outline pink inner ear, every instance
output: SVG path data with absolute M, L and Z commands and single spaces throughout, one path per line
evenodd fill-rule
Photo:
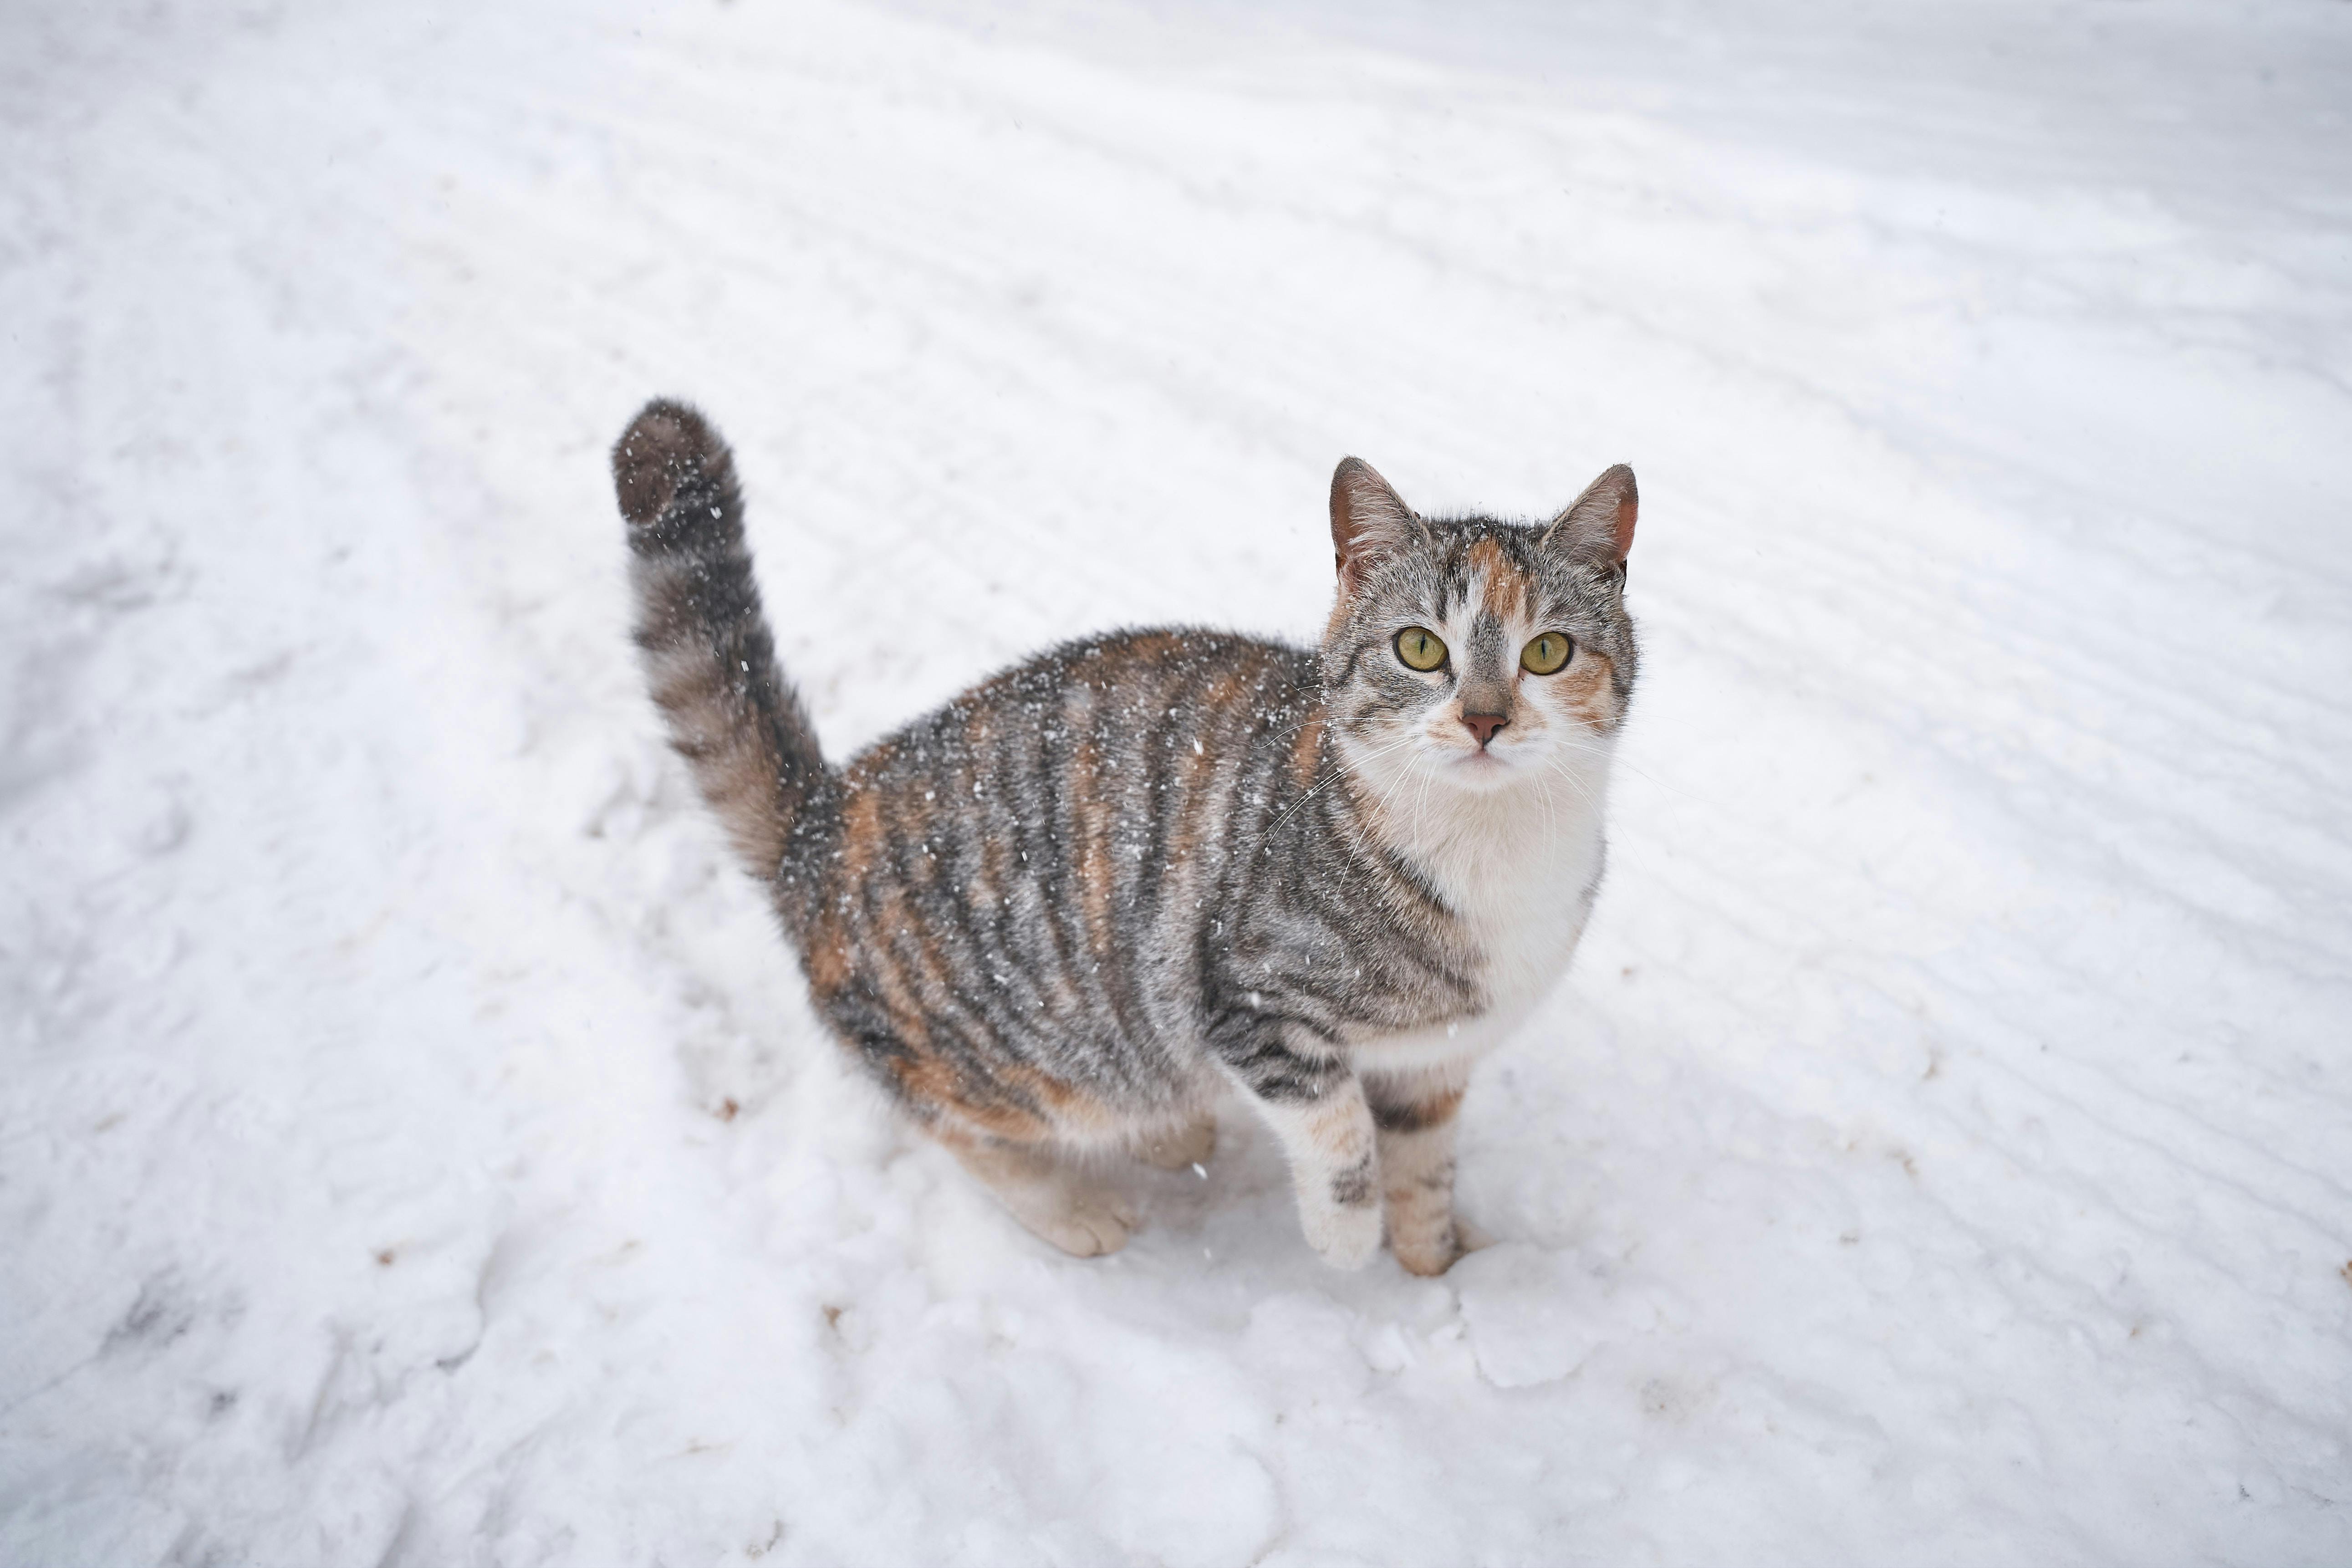
M 1638 504 L 1635 495 L 1628 494 L 1622 497 L 1617 505 L 1612 533 L 1612 546 L 1618 559 L 1622 561 L 1629 554 L 1634 534 Z

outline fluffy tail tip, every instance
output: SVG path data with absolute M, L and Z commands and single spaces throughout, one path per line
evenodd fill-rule
M 612 450 L 612 463 L 619 509 L 632 528 L 645 528 L 662 517 L 684 484 L 702 477 L 723 482 L 731 476 L 731 458 L 724 443 L 699 411 L 682 401 L 660 398 L 649 402 L 628 426 Z

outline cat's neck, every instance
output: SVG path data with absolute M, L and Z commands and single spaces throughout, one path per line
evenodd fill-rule
M 1603 818 L 1613 745 L 1604 738 L 1544 769 L 1483 792 L 1452 787 L 1378 756 L 1349 760 L 1366 831 L 1415 868 L 1454 915 L 1486 960 L 1491 1003 L 1539 994 L 1562 973 L 1580 934 L 1604 858 Z

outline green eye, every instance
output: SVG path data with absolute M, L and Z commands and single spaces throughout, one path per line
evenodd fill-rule
M 1434 670 L 1445 661 L 1448 650 L 1443 641 L 1426 628 L 1413 626 L 1400 632 L 1393 642 L 1399 659 L 1410 668 L 1418 671 Z
M 1547 632 L 1531 640 L 1523 650 L 1521 663 L 1531 674 L 1547 675 L 1556 672 L 1567 663 L 1573 651 L 1573 641 L 1563 633 Z

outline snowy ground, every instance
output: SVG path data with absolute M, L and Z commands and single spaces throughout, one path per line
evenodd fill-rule
M 435 17 L 412 5 L 6 6 L 0 17 L 0 1560 L 9 1564 L 1232 1563 L 2352 1563 L 2352 11 L 2338 4 L 1636 7 L 1125 8 L 531 4 Z M 1649 652 L 1615 805 L 1613 878 L 1571 982 L 1475 1087 L 1464 1125 L 1464 1208 L 1507 1240 L 1437 1281 L 1326 1272 L 1301 1243 L 1272 1146 L 1236 1111 L 1209 1176 L 1134 1174 L 1149 1228 L 1107 1262 L 1052 1255 L 880 1113 L 819 1038 L 764 913 L 660 743 L 629 656 L 604 446 L 650 393 L 698 397 L 739 445 L 779 640 L 837 755 L 1045 640 L 1114 623 L 1183 619 L 1311 637 L 1329 594 L 1322 487 L 1352 450 L 1426 504 L 1542 512 L 1622 458 L 1645 499 L 1631 585 Z

